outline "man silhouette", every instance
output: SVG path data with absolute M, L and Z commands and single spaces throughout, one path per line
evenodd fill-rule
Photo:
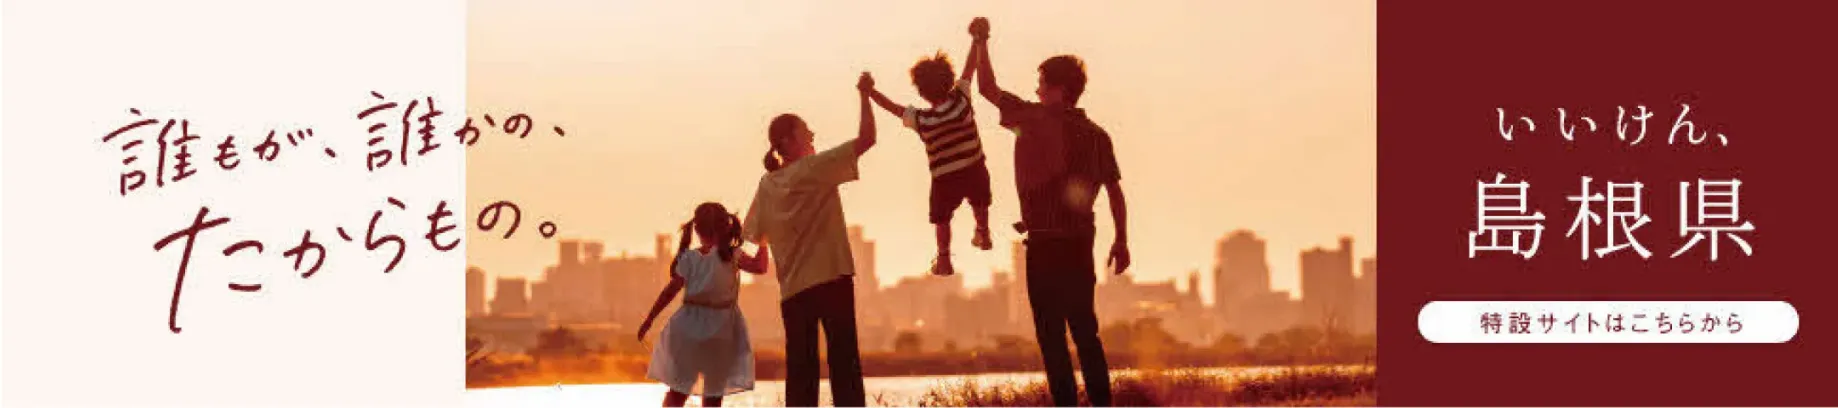
M 1109 135 L 1076 106 L 1087 81 L 1082 61 L 1071 55 L 1054 56 L 1039 64 L 1038 102 L 1027 101 L 998 87 L 991 66 L 988 48 L 989 21 L 979 17 L 970 24 L 979 92 L 1000 110 L 1002 125 L 1016 133 L 1015 167 L 1022 221 L 1016 228 L 1026 235 L 1027 285 L 1035 330 L 1054 403 L 1060 406 L 1078 406 L 1076 384 L 1065 334 L 1069 328 L 1079 356 L 1091 406 L 1108 406 L 1111 402 L 1108 366 L 1100 339 L 1094 305 L 1096 274 L 1093 258 L 1095 223 L 1093 207 L 1099 188 L 1106 190 L 1117 235 L 1107 261 L 1120 275 L 1130 266 L 1130 256 L 1127 246 L 1126 207 L 1120 181 L 1120 174 Z

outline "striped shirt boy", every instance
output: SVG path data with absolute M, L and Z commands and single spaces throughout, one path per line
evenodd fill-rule
M 930 218 L 933 223 L 949 222 L 952 214 L 961 202 L 968 200 L 973 207 L 986 208 L 990 205 L 989 176 L 984 153 L 974 116 L 968 81 L 960 79 L 950 91 L 945 101 L 929 108 L 907 106 L 903 119 L 904 125 L 915 130 L 925 144 L 932 178 Z

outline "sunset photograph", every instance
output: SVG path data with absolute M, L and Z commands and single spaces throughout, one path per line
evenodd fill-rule
M 860 3 L 826 1 L 681 3 L 473 0 L 468 3 L 466 113 L 472 117 L 528 115 L 542 132 L 479 141 L 496 147 L 467 150 L 465 184 L 468 208 L 514 198 L 526 219 L 553 220 L 557 233 L 548 239 L 501 239 L 497 232 L 470 229 L 466 251 L 466 402 L 478 406 L 1064 406 L 1374 405 L 1376 400 L 1376 5 L 1349 1 L 990 4 L 982 2 Z

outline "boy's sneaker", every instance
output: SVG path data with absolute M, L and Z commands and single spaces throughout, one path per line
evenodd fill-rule
M 987 251 L 992 250 L 993 246 L 990 230 L 986 227 L 978 227 L 971 242 L 974 247 Z
M 955 271 L 951 261 L 950 260 L 950 254 L 941 254 L 936 257 L 930 274 L 937 276 L 949 276 L 954 275 Z

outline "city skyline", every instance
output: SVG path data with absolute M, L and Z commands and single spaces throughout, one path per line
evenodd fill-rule
M 1286 272 L 1268 265 L 1280 264 L 1267 254 L 1284 252 L 1265 249 L 1268 273 L 1259 284 L 1267 284 L 1272 291 L 1285 293 L 1292 301 L 1302 298 L 1302 258 L 1313 250 L 1334 249 L 1340 239 L 1350 239 L 1353 248 L 1359 248 L 1363 240 L 1353 235 L 1337 235 L 1333 239 L 1287 252 L 1296 254 L 1294 268 Z M 961 279 L 966 290 L 988 289 L 1000 273 L 1015 273 L 1011 265 L 1015 264 L 1019 240 L 1011 240 L 1009 245 L 997 245 L 987 256 L 992 259 L 1000 257 L 1002 263 L 978 263 L 979 269 L 960 267 L 955 279 Z M 1173 282 L 1183 290 L 1194 290 L 1189 285 L 1198 282 L 1205 302 L 1212 304 L 1218 301 L 1219 279 L 1211 273 L 1200 273 L 1201 281 L 1188 283 L 1189 274 L 1196 271 L 1210 271 L 1219 266 L 1215 254 L 1213 261 L 1201 266 L 1144 277 L 1140 266 L 1133 266 L 1127 273 L 1132 281 L 1146 283 Z M 866 264 L 873 265 L 874 278 L 864 282 L 873 282 L 883 289 L 890 288 L 902 279 L 910 277 L 931 277 L 921 268 L 920 272 L 888 274 L 888 271 L 900 271 L 879 264 L 885 246 L 876 247 L 874 241 L 869 241 L 873 255 L 857 260 L 858 270 L 864 268 Z M 469 262 L 467 269 L 469 274 L 475 270 L 483 273 L 486 282 L 495 283 L 501 278 L 519 278 L 527 281 L 540 279 L 547 268 L 553 268 L 553 263 L 540 265 L 534 272 L 499 273 Z M 674 233 L 652 232 L 653 244 L 648 252 L 625 249 L 604 252 L 609 258 L 648 258 L 657 256 L 656 239 L 668 238 L 673 244 L 677 238 Z M 1353 251 L 1351 257 L 1355 260 L 1354 275 L 1356 279 L 1364 278 L 1368 269 L 1361 265 L 1372 260 L 1377 256 Z M 570 241 L 593 244 L 598 248 L 606 248 L 604 240 L 585 238 L 557 236 L 552 242 Z M 850 236 L 855 239 L 874 238 L 867 227 L 859 224 L 849 224 Z M 1250 233 L 1267 243 L 1266 238 L 1257 231 L 1246 229 L 1233 229 L 1222 235 L 1228 238 L 1235 234 Z M 1105 247 L 1094 248 L 1094 258 L 1103 270 L 1101 252 Z M 1289 288 L 1282 285 L 1285 281 L 1278 276 L 1285 273 L 1292 274 Z M 1115 277 L 1100 270 L 1100 282 Z M 743 274 L 743 281 L 751 282 L 756 276 Z M 1205 246 L 1212 249 L 1218 242 L 1210 241 Z M 755 248 L 748 243 L 744 249 L 751 251 Z M 1135 261 L 1140 265 L 1140 258 Z
M 1235 230 L 1216 241 L 1213 268 L 1190 270 L 1182 280 L 1139 281 L 1127 273 L 1097 284 L 1095 308 L 1103 324 L 1156 319 L 1171 323 L 1167 331 L 1189 344 L 1208 344 L 1226 333 L 1252 338 L 1298 326 L 1332 327 L 1365 334 L 1376 329 L 1376 257 L 1354 258 L 1352 237 L 1342 236 L 1334 246 L 1313 248 L 1300 252 L 1306 289 L 1297 296 L 1270 288 L 1267 243 L 1252 230 Z M 531 347 L 544 327 L 566 327 L 584 334 L 597 344 L 614 345 L 639 321 L 665 279 L 674 241 L 669 234 L 655 234 L 653 254 L 606 256 L 602 242 L 564 239 L 554 245 L 555 263 L 545 267 L 540 279 L 500 276 L 488 290 L 484 271 L 476 267 L 466 268 L 468 331 L 512 350 Z M 993 271 L 990 286 L 967 287 L 964 276 L 911 276 L 883 280 L 873 263 L 879 247 L 859 226 L 849 226 L 849 244 L 857 254 L 856 298 L 874 300 L 860 304 L 857 314 L 859 333 L 868 350 L 889 347 L 890 341 L 903 333 L 973 347 L 1011 336 L 1027 336 L 1030 316 L 1025 285 L 1029 272 L 1025 258 L 1013 257 L 1007 267 Z M 761 344 L 782 341 L 776 279 L 757 279 L 742 285 L 738 306 L 748 318 L 751 333 Z M 1217 301 L 1203 300 L 1201 276 L 1216 278 Z M 671 301 L 664 313 L 677 306 Z
M 1276 273 L 1269 265 L 1270 253 L 1267 243 L 1256 231 L 1237 229 L 1214 241 L 1215 255 L 1209 267 L 1189 270 L 1185 275 L 1164 279 L 1139 279 L 1132 273 L 1101 278 L 1100 285 L 1119 279 L 1126 284 L 1166 285 L 1182 292 L 1197 292 L 1202 305 L 1214 308 L 1274 294 L 1286 301 L 1301 302 L 1307 294 L 1302 288 L 1285 289 L 1274 286 L 1272 276 Z M 478 266 L 467 266 L 467 315 L 480 314 L 503 293 L 496 286 L 501 282 L 510 282 L 523 287 L 521 304 L 529 308 L 531 292 L 559 275 L 581 268 L 619 267 L 623 271 L 665 268 L 667 261 L 661 255 L 674 250 L 671 244 L 679 237 L 655 233 L 652 253 L 606 252 L 602 241 L 570 238 L 556 239 L 559 255 L 536 276 L 490 274 Z M 1364 302 L 1376 299 L 1358 299 L 1376 291 L 1376 256 L 1357 256 L 1352 250 L 1358 240 L 1348 235 L 1341 235 L 1334 246 L 1316 246 L 1296 252 L 1301 261 L 1296 272 L 1302 282 L 1318 287 L 1316 301 L 1327 298 Z M 849 242 L 856 259 L 857 297 L 865 296 L 864 291 L 884 291 L 927 280 L 948 281 L 942 284 L 955 287 L 955 295 L 970 295 L 1008 283 L 1021 283 L 1027 273 L 1021 240 L 1010 241 L 1008 265 L 980 271 L 989 275 L 989 281 L 982 285 L 971 285 L 964 271 L 946 278 L 924 274 L 894 277 L 884 276 L 876 264 L 879 248 L 860 225 L 848 225 Z M 636 280 L 606 280 L 599 278 L 586 286 L 607 288 L 641 295 L 663 282 L 661 274 L 647 274 Z M 775 269 L 759 277 L 742 273 L 743 284 L 776 283 L 758 279 L 774 277 Z M 1310 268 L 1329 271 L 1330 281 L 1304 276 Z M 1025 303 L 1018 300 L 1007 308 L 1024 310 Z M 877 307 L 863 309 L 869 316 L 880 312 Z M 1349 312 L 1339 308 L 1331 314 L 1343 315 Z M 1022 291 L 1018 285 L 1009 290 Z

